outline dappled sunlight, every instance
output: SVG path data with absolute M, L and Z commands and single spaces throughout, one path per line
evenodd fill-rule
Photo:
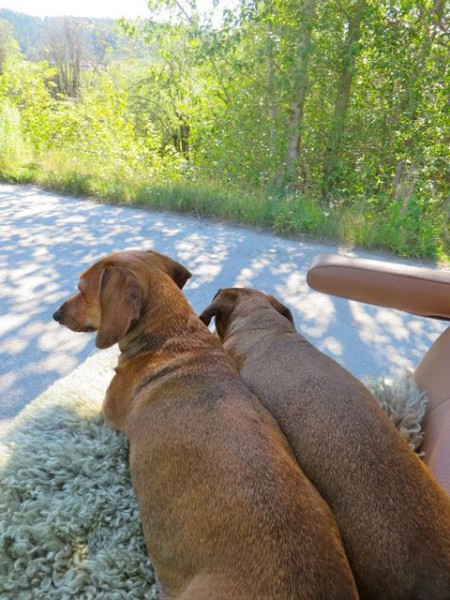
M 78 366 L 79 362 L 75 356 L 63 350 L 52 354 L 39 361 L 31 367 L 30 366 L 29 372 L 39 375 L 40 374 L 51 371 L 58 373 L 58 376 L 63 376 L 69 374 L 72 370 Z
M 228 246 L 219 238 L 215 242 L 197 233 L 193 233 L 174 243 L 174 247 L 177 252 L 178 260 L 190 270 L 193 276 L 189 283 L 189 287 L 194 290 L 207 283 L 213 282 L 219 275 L 222 269 L 222 264 L 228 257 Z
M 0 418 L 10 417 L 57 379 L 69 372 L 95 351 L 94 335 L 70 332 L 53 321 L 52 314 L 67 297 L 75 293 L 79 275 L 93 262 L 107 253 L 130 248 L 154 249 L 183 263 L 193 273 L 184 290 L 195 311 L 201 312 L 220 288 L 236 286 L 256 288 L 275 296 L 292 310 L 298 330 L 319 348 L 337 360 L 356 375 L 393 376 L 404 367 L 413 368 L 425 351 L 446 325 L 441 322 L 416 317 L 395 311 L 363 305 L 313 291 L 306 285 L 306 271 L 315 255 L 325 252 L 337 252 L 336 248 L 285 240 L 242 227 L 228 226 L 195 218 L 118 206 L 104 206 L 90 201 L 64 197 L 40 191 L 33 187 L 1 185 L 0 190 L 1 223 L 0 231 Z
M 323 351 L 327 353 L 336 357 L 343 355 L 343 345 L 340 341 L 333 337 L 327 337 L 323 342 L 322 347 Z
M 174 237 L 182 233 L 182 229 L 178 226 L 172 227 L 168 226 L 164 223 L 165 222 L 160 220 L 155 222 L 154 226 L 155 230 L 159 231 L 160 234 L 170 238 L 170 237 Z
M 9 332 L 14 332 L 27 322 L 27 315 L 8 314 L 6 313 L 0 316 L 0 335 L 3 335 Z M 4 291 L 1 292 L 3 296 Z
M 12 387 L 17 380 L 18 380 L 18 374 L 14 372 L 10 372 L 0 375 L 0 385 L 2 388 L 5 387 Z M 2 403 L 7 400 L 7 396 L 5 399 L 4 397 Z
M 253 259 L 248 267 L 244 267 L 239 274 L 234 283 L 232 287 L 254 287 L 254 282 L 255 278 L 263 272 L 269 269 L 270 263 L 267 259 L 262 257 Z
M 192 270 L 193 277 L 195 275 L 195 279 L 190 285 L 191 289 L 198 288 L 208 282 L 214 281 L 219 275 L 221 271 L 221 267 L 220 264 L 209 264 L 209 266 L 205 260 L 205 264 L 201 264 Z
M 47 324 L 44 331 L 40 336 L 38 342 L 39 348 L 46 351 L 57 345 L 59 353 L 62 351 L 67 352 L 77 352 L 87 346 L 92 344 L 93 338 L 93 333 L 81 333 L 74 335 L 74 333 L 67 329 L 52 321 L 51 323 Z
M 360 337 L 364 344 L 378 347 L 384 355 L 384 360 L 389 362 L 389 368 L 390 374 L 396 375 L 403 369 L 413 370 L 434 340 L 437 332 L 443 329 L 442 323 L 435 322 L 387 308 L 374 307 L 356 302 L 349 302 L 350 310 Z M 402 352 L 403 347 L 408 349 L 407 355 Z
M 368 342 L 372 341 L 381 344 L 386 343 L 389 338 L 400 339 L 406 339 L 410 336 L 405 328 L 403 320 L 398 314 L 393 314 L 393 311 L 389 309 L 379 308 L 369 311 L 366 305 L 356 302 L 349 303 L 351 313 L 360 332 L 360 336 L 362 340 Z
M 275 295 L 293 310 L 301 315 L 300 319 L 296 319 L 297 327 L 303 335 L 313 338 L 324 335 L 333 319 L 335 314 L 332 298 L 326 295 L 317 293 L 309 288 L 306 282 L 306 270 L 303 273 L 295 272 L 296 267 L 294 262 L 284 265 L 286 268 L 279 273 L 283 275 L 284 283 L 275 285 Z M 323 350 L 327 350 L 324 346 Z

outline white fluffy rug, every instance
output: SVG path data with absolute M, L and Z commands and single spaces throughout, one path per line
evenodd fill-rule
M 0 599 L 5 600 L 63 600 L 71 598 L 101 600 L 157 598 L 157 592 L 150 563 L 146 553 L 141 530 L 137 505 L 133 495 L 127 461 L 128 451 L 125 436 L 111 431 L 104 426 L 100 412 L 102 400 L 117 360 L 117 349 L 113 348 L 94 355 L 68 376 L 58 381 L 26 408 L 9 426 L 0 440 Z M 425 400 L 406 376 L 394 386 L 376 379 L 366 382 L 379 399 L 381 405 L 415 449 L 421 444 L 420 423 L 425 413 Z

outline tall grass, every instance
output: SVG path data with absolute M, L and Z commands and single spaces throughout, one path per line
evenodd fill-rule
M 241 190 L 212 181 L 199 180 L 191 181 L 187 178 L 170 176 L 148 179 L 125 176 L 106 163 L 96 165 L 79 157 L 55 152 L 48 154 L 38 162 L 30 162 L 30 155 L 20 134 L 20 125 L 17 112 L 2 111 L 0 118 L 0 143 L 10 149 L 10 159 L 5 161 L 5 153 L 1 151 L 0 178 L 12 181 L 32 181 L 46 188 L 78 196 L 94 196 L 100 201 L 140 206 L 149 209 L 173 211 L 260 227 L 282 235 L 297 236 L 308 235 L 320 239 L 368 249 L 388 251 L 403 257 L 412 257 L 437 261 L 448 265 L 450 250 L 450 214 L 445 208 L 427 205 L 414 198 L 406 207 L 395 201 L 374 199 L 360 202 L 358 210 L 344 206 L 326 207 L 316 199 L 299 194 L 284 193 L 272 194 L 263 190 Z

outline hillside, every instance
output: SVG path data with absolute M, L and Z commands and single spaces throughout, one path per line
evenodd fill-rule
M 54 17 L 39 17 L 25 14 L 5 9 L 0 9 L 0 18 L 12 25 L 14 36 L 18 43 L 21 51 L 28 60 L 40 60 L 46 57 L 46 48 L 50 40 L 57 36 L 67 21 L 74 25 L 80 34 L 85 52 L 97 62 L 103 62 L 107 51 L 116 59 L 124 52 L 138 54 L 143 52 L 144 46 L 135 40 L 132 42 L 126 38 L 114 19 L 104 18 Z

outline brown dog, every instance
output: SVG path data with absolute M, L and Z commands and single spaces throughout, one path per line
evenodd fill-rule
M 324 501 L 301 472 L 276 422 L 242 383 L 236 368 L 217 338 L 213 336 L 195 314 L 179 289 L 191 275 L 182 265 L 154 252 L 129 251 L 110 255 L 96 263 L 81 275 L 78 294 L 67 301 L 54 315 L 56 320 L 76 331 L 96 330 L 96 346 L 103 349 L 119 341 L 121 353 L 115 375 L 106 393 L 103 410 L 108 425 L 126 432 L 130 443 L 130 464 L 134 489 L 139 503 L 145 539 L 159 584 L 161 598 L 189 600 L 268 600 L 331 599 L 349 600 L 358 596 L 333 515 Z
M 275 299 L 255 290 L 235 289 L 221 290 L 200 317 L 207 324 L 215 316 L 216 329 L 226 348 L 237 363 L 244 382 L 276 418 L 288 440 L 303 471 L 329 504 L 336 516 L 361 598 L 385 600 L 438 600 L 450 598 L 450 500 L 379 408 L 372 396 L 362 384 L 334 361 L 317 350 L 295 331 L 291 312 Z

